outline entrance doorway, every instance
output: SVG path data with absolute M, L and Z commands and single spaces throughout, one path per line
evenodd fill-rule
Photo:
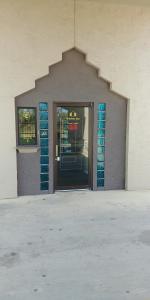
M 92 129 L 90 125 L 92 117 L 92 107 L 91 103 L 55 103 L 54 108 L 54 142 L 54 162 L 55 184 L 55 189 L 66 189 L 87 188 L 91 188 L 92 176 L 91 172 L 92 156 Z
M 18 183 L 18 195 L 32 195 L 52 193 L 56 190 L 86 188 L 97 190 L 125 189 L 125 164 L 127 104 L 127 100 L 110 90 L 108 82 L 97 76 L 98 74 L 97 70 L 86 62 L 85 55 L 75 49 L 71 49 L 63 54 L 63 60 L 51 66 L 49 74 L 36 80 L 36 84 L 34 89 L 16 97 L 15 101 L 16 109 L 16 139 L 17 161 Z

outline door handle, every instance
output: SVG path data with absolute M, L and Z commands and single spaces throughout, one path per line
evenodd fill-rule
M 56 145 L 56 158 L 58 155 L 58 145 Z
M 56 157 L 55 159 L 58 163 L 60 161 L 60 157 Z

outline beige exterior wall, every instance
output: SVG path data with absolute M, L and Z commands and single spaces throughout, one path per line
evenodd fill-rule
M 109 80 L 112 84 L 112 89 L 129 98 L 129 130 L 127 158 L 127 177 L 126 184 L 128 189 L 150 189 L 150 133 L 149 129 L 150 123 L 150 78 L 150 7 L 146 2 L 128 1 L 77 0 L 75 10 L 75 21 L 74 18 L 74 0 L 69 0 L 0 0 L 0 75 L 0 139 L 1 143 L 0 152 L 0 198 L 13 197 L 17 195 L 17 184 L 15 138 L 14 97 L 28 90 L 34 86 L 36 79 L 48 73 L 48 66 L 60 60 L 62 52 L 67 50 L 75 46 L 87 54 L 87 59 L 101 69 L 101 76 Z M 121 2 L 126 2 L 126 4 L 121 4 Z

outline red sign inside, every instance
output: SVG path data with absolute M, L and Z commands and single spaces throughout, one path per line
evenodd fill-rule
M 68 130 L 73 131 L 77 131 L 79 127 L 78 124 L 79 123 L 69 123 L 68 128 Z

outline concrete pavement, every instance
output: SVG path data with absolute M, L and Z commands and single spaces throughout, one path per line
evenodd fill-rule
M 0 201 L 0 300 L 6 300 L 101 300 L 150 300 L 150 192 L 135 192 L 115 191 L 105 192 L 75 191 L 73 192 L 58 192 L 53 195 L 24 197 Z

